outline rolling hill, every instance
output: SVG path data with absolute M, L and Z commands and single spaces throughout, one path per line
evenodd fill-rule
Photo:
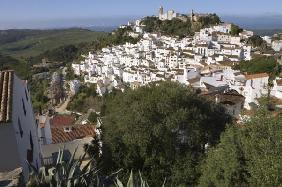
M 102 32 L 91 31 L 86 29 L 79 29 L 75 28 L 73 29 L 49 30 L 10 30 L 0 31 L 0 54 L 7 55 L 19 59 L 31 57 L 36 56 L 48 50 L 51 50 L 65 45 L 76 44 L 84 42 L 90 42 L 106 35 L 106 33 Z

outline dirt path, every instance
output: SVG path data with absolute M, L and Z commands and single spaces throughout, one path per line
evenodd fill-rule
M 69 103 L 71 98 L 70 97 L 69 95 L 68 97 L 64 103 L 59 107 L 56 107 L 55 110 L 57 112 L 60 114 L 62 114 L 66 112 L 66 107 L 67 109 L 68 103 Z

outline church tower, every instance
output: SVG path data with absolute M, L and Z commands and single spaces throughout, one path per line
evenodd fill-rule
M 164 7 L 160 6 L 159 11 L 159 19 L 162 19 L 163 13 L 163 8 Z

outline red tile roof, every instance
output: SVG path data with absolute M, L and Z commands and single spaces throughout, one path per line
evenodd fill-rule
M 13 88 L 14 72 L 12 71 L 1 71 L 0 74 L 0 122 L 6 123 L 11 121 L 12 117 L 11 115 L 12 111 L 12 102 Z
M 54 144 L 59 143 L 63 143 L 72 141 L 77 139 L 81 139 L 87 137 L 94 137 L 95 135 L 96 126 L 92 125 L 79 125 L 70 127 L 68 128 L 72 129 L 68 132 L 65 132 L 63 127 L 61 127 L 51 128 L 52 136 L 52 143 Z
M 51 120 L 50 118 L 50 123 L 51 127 L 59 127 L 70 126 L 74 125 L 75 121 L 75 118 L 73 116 L 65 115 L 56 115 L 58 116 L 54 116 Z

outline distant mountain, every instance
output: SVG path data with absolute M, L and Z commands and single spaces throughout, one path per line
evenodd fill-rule
M 106 32 L 110 32 L 116 29 L 117 28 L 119 27 L 117 26 L 93 26 L 89 27 L 85 27 L 88 29 L 94 31 Z
M 277 33 L 282 33 L 282 29 L 257 29 L 253 30 L 255 34 L 262 36 L 272 36 Z
M 271 15 L 261 16 L 223 16 L 225 15 L 221 16 L 222 20 L 226 22 L 231 22 L 245 28 L 253 30 L 267 30 L 278 29 L 282 29 L 282 15 L 275 15 L 269 16 Z

